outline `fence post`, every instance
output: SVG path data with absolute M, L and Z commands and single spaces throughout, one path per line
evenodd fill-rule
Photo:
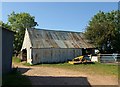
M 98 62 L 101 63 L 100 58 L 100 53 L 96 56 L 98 56 Z

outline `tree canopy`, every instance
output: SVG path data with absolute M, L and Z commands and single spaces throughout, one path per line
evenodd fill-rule
M 3 23 L 3 21 L 0 21 L 0 26 L 2 26 L 4 28 L 11 29 L 11 25 L 10 27 L 7 23 Z
M 101 50 L 103 50 L 109 52 L 112 50 L 115 52 L 115 51 L 119 51 L 120 53 L 120 44 L 119 46 L 120 42 L 120 11 L 113 11 L 105 13 L 105 12 L 100 11 L 92 18 L 93 19 L 89 21 L 89 24 L 86 29 L 85 33 L 85 37 L 89 40 L 92 42 L 90 43 L 92 43 Z
M 17 52 L 21 50 L 19 49 L 21 49 L 24 37 L 26 27 L 27 28 L 33 28 L 38 25 L 36 21 L 35 23 L 35 17 L 30 15 L 29 13 L 23 13 L 25 12 L 21 13 L 17 13 L 13 12 L 9 15 L 8 16 L 8 23 L 11 27 L 11 30 L 17 33 L 15 35 L 14 46 L 14 50 L 18 51 Z

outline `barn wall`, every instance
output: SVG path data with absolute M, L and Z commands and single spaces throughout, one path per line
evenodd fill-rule
M 72 60 L 74 57 L 78 57 L 76 56 L 82 55 L 82 50 L 80 49 L 72 49 L 58 48 L 46 48 L 34 49 L 33 47 L 32 51 L 32 55 L 33 59 L 32 62 L 33 64 L 42 63 L 51 63 L 60 62 L 64 62 L 68 60 Z
M 0 87 L 1 87 L 2 83 L 2 49 L 0 49 Z M 0 48 L 2 48 L 2 28 L 0 26 Z
M 31 65 L 31 51 L 30 47 L 32 47 L 31 44 L 31 42 L 29 36 L 28 30 L 26 28 L 26 30 L 23 43 L 21 51 L 24 49 L 28 50 L 27 51 L 27 63 L 28 61 Z
M 14 33 L 6 29 L 2 29 L 2 70 L 3 74 L 5 74 L 11 71 L 12 67 L 12 59 L 13 49 L 13 45 Z

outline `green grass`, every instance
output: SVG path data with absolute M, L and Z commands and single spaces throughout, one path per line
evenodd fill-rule
M 66 63 L 52 64 L 39 64 L 39 66 L 44 66 L 53 67 L 66 69 L 70 69 L 70 70 L 82 72 L 88 74 L 94 74 L 103 75 L 107 75 L 118 76 L 118 66 L 117 65 L 109 64 L 103 64 L 95 62 L 97 63 L 93 64 L 83 64 L 73 65 Z
M 21 62 L 21 59 L 16 57 L 13 57 L 12 60 L 12 62 L 19 63 Z
M 6 86 L 4 87 L 12 86 L 10 87 L 14 86 L 19 87 L 26 85 L 29 85 L 30 87 L 31 83 L 30 80 L 24 75 L 23 75 L 19 72 L 15 70 L 15 67 L 13 71 L 14 72 L 12 72 L 8 74 L 3 76 L 3 87 Z
M 25 62 L 22 63 L 20 58 L 14 57 L 12 57 L 12 62 L 15 63 L 20 63 L 26 66 L 32 66 L 32 64 Z
M 26 62 L 24 63 L 23 64 L 23 65 L 28 66 L 32 66 L 32 64 Z

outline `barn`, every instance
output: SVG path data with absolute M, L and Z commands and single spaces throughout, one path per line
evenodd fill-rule
M 49 30 L 43 29 L 39 29 L 29 28 L 31 29 L 26 29 L 23 43 L 21 51 L 22 55 L 22 60 L 28 61 L 26 62 L 31 64 L 44 63 L 53 63 L 64 62 L 70 60 L 71 60 L 75 57 L 82 55 L 82 49 L 91 48 L 93 48 L 93 46 L 86 41 L 84 37 L 82 32 L 77 32 L 65 31 Z
M 2 43 L 1 44 L 2 48 L 1 46 L 2 50 L 2 57 L 1 62 L 2 60 L 1 66 L 2 64 L 2 71 L 1 69 L 2 73 L 2 74 L 6 74 L 12 71 L 12 61 L 13 47 L 14 34 L 15 33 L 5 28 L 1 27 L 0 26 L 0 30 L 1 38 L 0 39 Z

